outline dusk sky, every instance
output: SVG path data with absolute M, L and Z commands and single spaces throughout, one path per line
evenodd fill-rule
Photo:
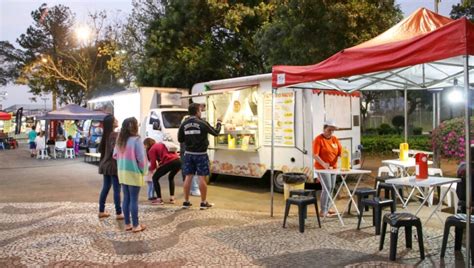
M 68 6 L 76 15 L 76 19 L 78 23 L 85 22 L 87 18 L 87 13 L 99 10 L 105 10 L 110 14 L 114 14 L 114 16 L 127 16 L 131 11 L 132 7 L 131 0 L 73 0 L 69 1 L 61 0 L 52 1 L 42 0 L 0 0 L 0 40 L 7 40 L 16 45 L 16 40 L 33 22 L 30 15 L 31 11 L 37 9 L 42 3 L 46 3 L 50 6 L 61 4 Z M 26 86 L 17 86 L 9 85 L 5 87 L 0 87 L 0 91 L 8 91 L 8 96 L 7 100 L 1 102 L 5 108 L 15 104 L 24 104 L 29 103 L 28 97 L 31 97 Z M 405 16 L 408 15 L 418 8 L 423 7 L 434 10 L 434 0 L 398 0 Z M 460 0 L 442 0 L 439 7 L 441 15 L 449 16 L 452 5 L 460 2 Z

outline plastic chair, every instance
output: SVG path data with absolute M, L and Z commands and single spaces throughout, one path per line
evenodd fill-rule
M 46 147 L 45 149 L 38 149 L 37 159 L 49 159 L 49 156 L 47 152 L 47 151 Z
M 393 171 L 392 170 L 389 166 L 380 166 L 378 169 L 378 177 L 387 176 L 393 176 L 391 177 L 395 176 Z
M 74 159 L 75 157 L 75 153 L 74 148 L 66 148 L 65 158 L 67 159 L 68 158 Z
M 66 141 L 57 141 L 55 142 L 54 155 L 55 159 L 56 157 L 56 152 L 62 153 L 62 155 L 65 159 L 66 153 Z

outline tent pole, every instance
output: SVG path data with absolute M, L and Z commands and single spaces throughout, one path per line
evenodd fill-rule
M 407 90 L 405 87 L 404 92 L 404 142 L 407 143 L 408 130 L 407 115 L 408 117 L 407 108 Z
M 436 113 L 437 113 L 436 117 L 437 123 L 436 121 L 436 126 L 439 126 L 440 124 L 441 119 L 440 110 L 441 105 L 440 103 L 441 97 L 440 99 L 441 95 L 441 92 L 435 94 L 437 95 L 436 98 L 437 98 L 436 105 Z
M 435 113 L 436 109 L 436 93 L 433 93 L 432 96 L 432 129 L 435 129 L 436 127 L 436 111 Z
M 271 143 L 271 211 L 270 216 L 273 217 L 274 199 L 274 149 L 274 142 L 275 134 L 274 127 L 275 129 L 274 122 L 274 115 L 275 101 L 275 97 L 277 90 L 277 88 L 272 88 L 272 110 L 271 108 L 272 115 L 272 119 L 271 128 L 272 132 Z
M 469 86 L 469 73 L 468 69 L 469 63 L 469 57 L 467 54 L 464 58 L 464 81 L 465 105 L 465 144 L 466 178 L 466 213 L 467 217 L 466 224 L 466 267 L 470 267 L 470 248 L 471 246 L 470 241 L 471 205 L 471 159 L 470 128 L 470 122 L 471 112 L 470 108 L 471 96 Z

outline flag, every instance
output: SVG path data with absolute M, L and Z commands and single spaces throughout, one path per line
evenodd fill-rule
M 15 121 L 16 125 L 15 130 L 15 134 L 20 134 L 21 130 L 22 120 L 23 107 L 21 107 L 17 110 L 16 115 Z

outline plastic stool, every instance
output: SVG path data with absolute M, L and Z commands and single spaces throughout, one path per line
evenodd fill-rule
M 42 159 L 49 158 L 49 156 L 47 152 L 47 149 L 40 149 L 42 150 L 38 150 L 37 159 L 41 159 L 40 158 Z
M 75 153 L 74 148 L 66 148 L 65 155 L 66 160 L 68 158 L 74 159 L 75 157 Z
M 396 261 L 396 256 L 398 237 L 398 229 L 401 227 L 405 227 L 405 231 L 406 245 L 407 248 L 412 248 L 412 228 L 414 225 L 417 229 L 418 240 L 420 253 L 420 258 L 423 260 L 425 257 L 424 251 L 423 236 L 422 227 L 420 219 L 416 216 L 410 213 L 386 213 L 383 218 L 383 223 L 379 249 L 380 250 L 384 249 L 383 248 L 387 224 L 390 224 L 391 228 L 390 245 L 390 261 Z
M 446 250 L 447 242 L 450 228 L 454 226 L 455 228 L 455 242 L 454 251 L 460 251 L 462 247 L 462 243 L 463 231 L 465 229 L 467 216 L 466 214 L 456 214 L 458 215 L 449 216 L 446 220 L 445 224 L 441 251 L 440 258 L 444 259 Z M 474 227 L 473 219 L 474 221 L 474 216 L 471 216 L 471 228 Z M 470 241 L 471 239 L 471 245 L 474 238 L 474 234 L 472 231 L 470 234 L 471 236 Z M 474 247 L 471 246 L 471 255 L 474 256 Z M 474 259 L 471 257 L 471 263 L 474 267 Z
M 357 207 L 360 208 L 361 206 L 361 202 L 364 198 L 366 199 L 370 197 L 371 196 L 375 197 L 377 191 L 375 189 L 367 188 L 358 188 L 360 189 L 356 189 L 355 193 L 353 194 L 357 196 Z M 349 215 L 351 211 L 352 201 L 352 199 L 349 204 L 348 213 Z M 365 210 L 368 211 L 368 206 L 367 207 L 366 205 Z
M 286 201 L 285 213 L 284 218 L 283 224 L 283 228 L 286 228 L 286 221 L 289 213 L 290 207 L 293 204 L 298 206 L 299 224 L 299 230 L 302 234 L 304 232 L 305 218 L 305 214 L 307 205 L 312 204 L 314 204 L 319 226 L 321 228 L 320 220 L 318 210 L 317 204 L 316 197 L 312 196 L 292 196 L 294 197 L 289 197 Z

